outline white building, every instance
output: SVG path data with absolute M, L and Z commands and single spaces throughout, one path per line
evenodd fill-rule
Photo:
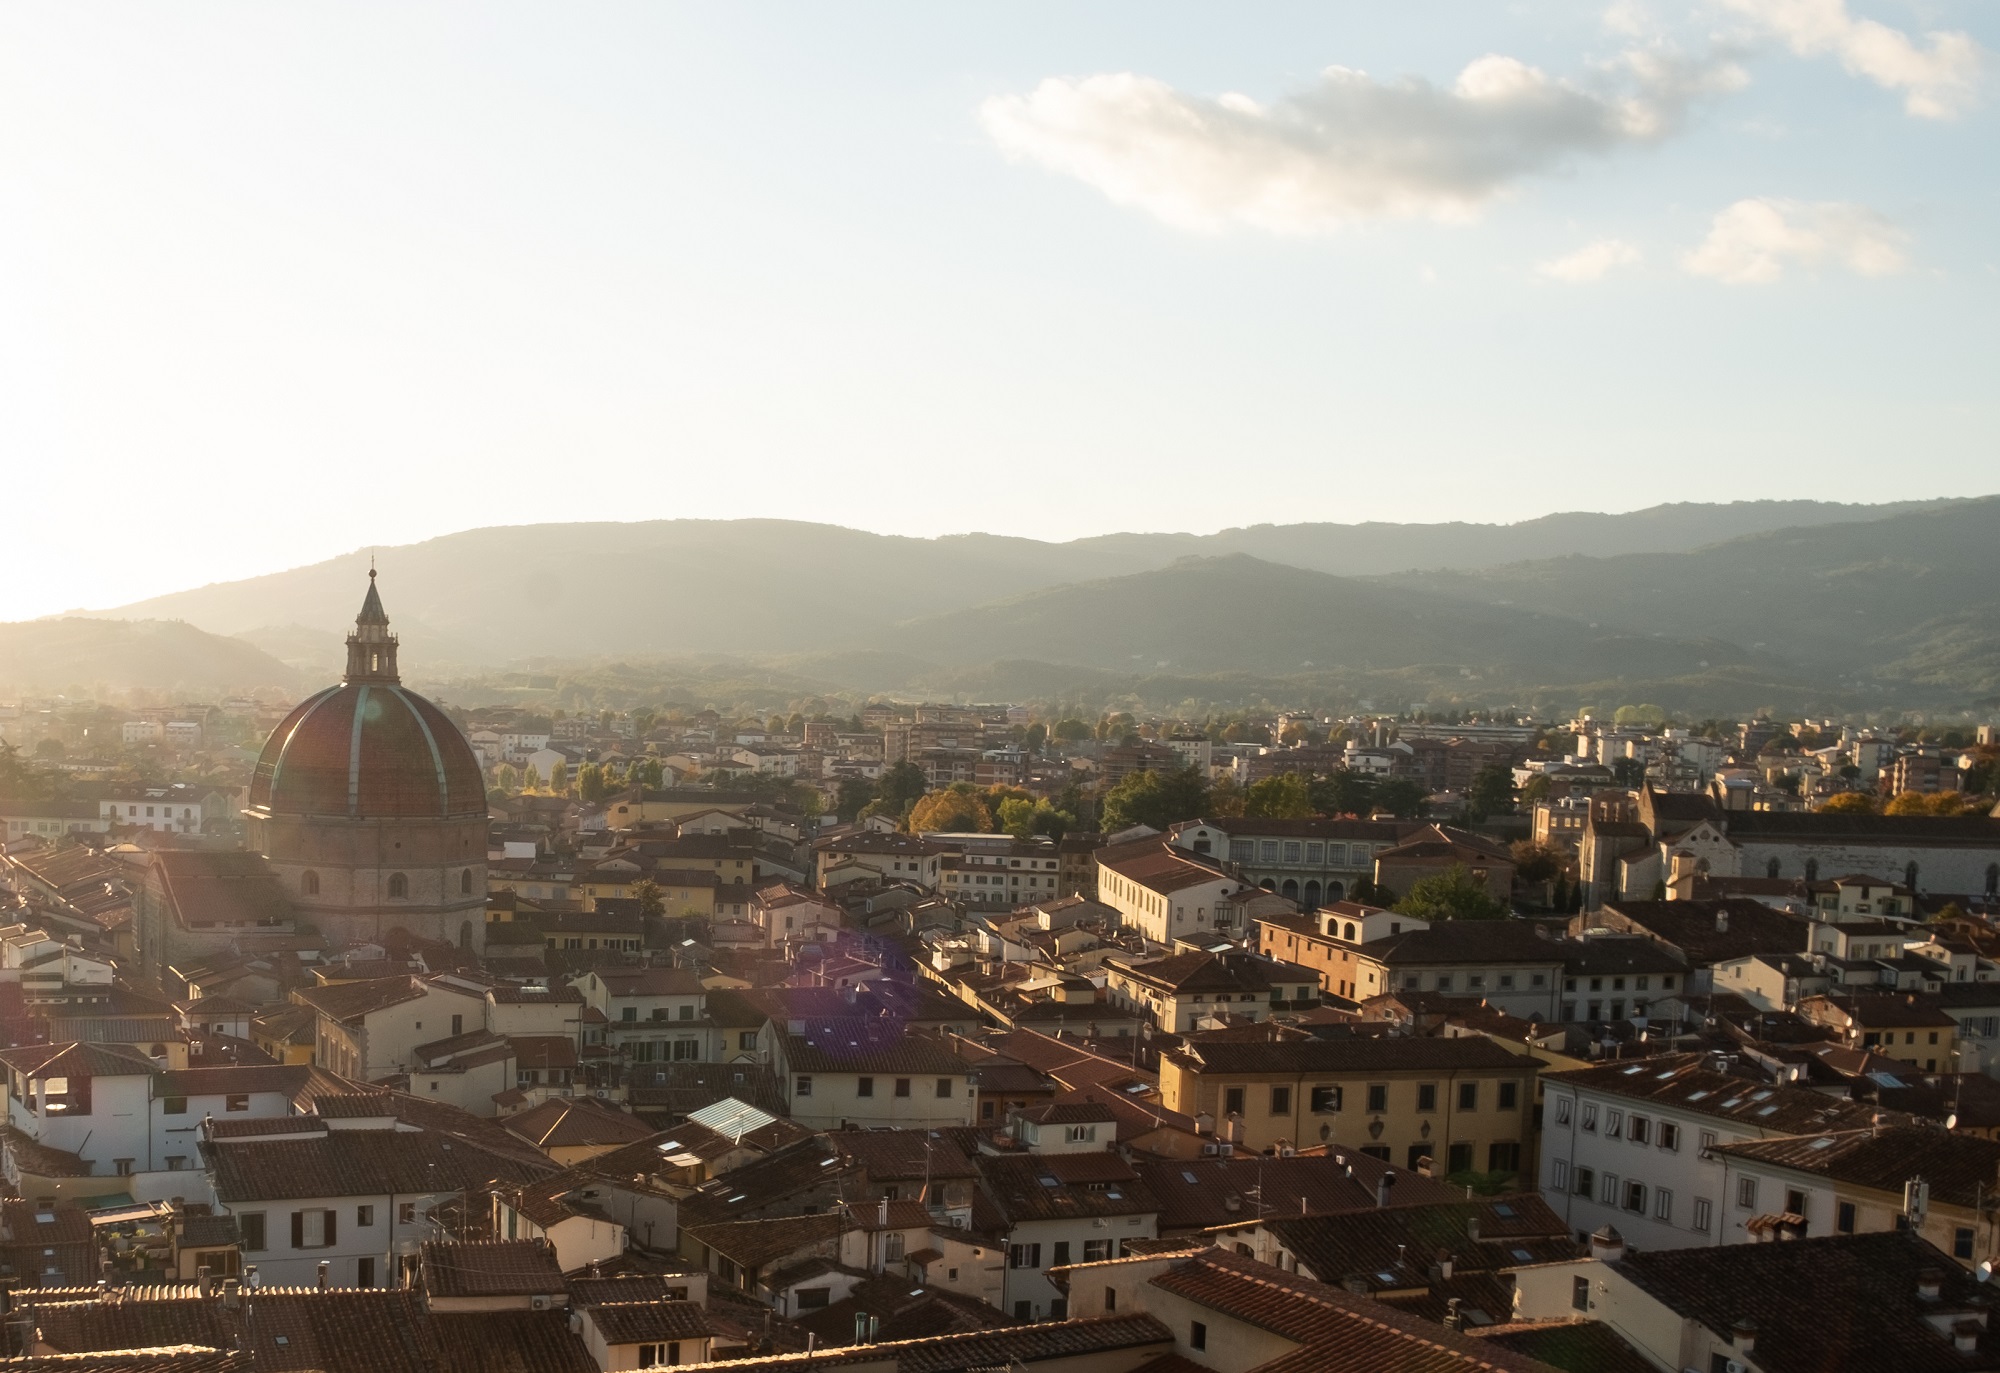
M 1544 1074 L 1541 1190 L 1545 1199 L 1580 1237 L 1611 1224 L 1637 1248 L 1652 1249 L 1744 1243 L 1747 1224 L 1770 1209 L 1754 1189 L 1736 1191 L 1724 1163 L 1712 1151 L 1719 1145 L 1870 1126 L 1873 1110 L 1801 1087 L 1768 1084 L 1736 1075 L 1713 1055 L 1678 1054 Z

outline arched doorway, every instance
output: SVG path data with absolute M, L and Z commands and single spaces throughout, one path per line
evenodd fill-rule
M 1304 905 L 1310 909 L 1318 909 L 1321 899 L 1321 890 L 1320 883 L 1316 880 L 1309 880 L 1304 884 L 1303 893 Z
M 1326 902 L 1329 904 L 1340 901 L 1345 899 L 1345 887 L 1342 881 L 1336 880 L 1328 883 L 1325 895 Z
M 1280 890 L 1280 894 L 1291 900 L 1297 900 L 1299 893 L 1299 885 L 1295 879 L 1286 879 Z

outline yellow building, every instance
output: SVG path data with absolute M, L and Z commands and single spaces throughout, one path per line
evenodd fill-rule
M 1808 997 L 1796 1007 L 1800 1017 L 1838 1032 L 1844 1045 L 1898 1059 L 1928 1072 L 1956 1072 L 1957 1022 L 1934 1000 L 1917 994 L 1861 993 Z
M 1160 1073 L 1163 1102 L 1169 1109 L 1213 1121 L 1216 1136 L 1254 1151 L 1339 1144 L 1410 1169 L 1429 1159 L 1435 1172 L 1451 1174 L 1475 1172 L 1534 1175 L 1532 1112 L 1540 1060 L 1506 1049 L 1482 1037 L 1450 1038 L 1358 1037 L 1324 1040 L 1192 1042 L 1162 1054 Z

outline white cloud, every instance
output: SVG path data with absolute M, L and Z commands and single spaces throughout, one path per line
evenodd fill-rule
M 1788 262 L 1808 266 L 1836 263 L 1867 277 L 1899 273 L 1907 264 L 1901 245 L 1906 235 L 1887 219 L 1864 206 L 1841 202 L 1810 203 L 1770 198 L 1753 198 L 1736 202 L 1717 214 L 1703 243 L 1681 256 L 1682 265 L 1687 272 L 1733 284 L 1762 284 L 1778 280 Z
M 1900 30 L 1849 14 L 1844 0 L 1722 0 L 1726 5 L 1784 42 L 1799 57 L 1835 55 L 1848 72 L 1868 78 L 1883 88 L 1905 92 L 1905 109 L 1911 115 L 1937 119 L 1951 118 L 1974 99 L 1980 79 L 1984 56 L 1978 44 L 1964 31 L 1931 32 L 1924 47 Z
M 1264 106 L 1243 95 L 1199 96 L 1132 73 L 1044 79 L 1031 93 L 994 97 L 981 108 L 984 127 L 1006 157 L 1034 163 L 1090 184 L 1118 204 L 1140 208 L 1175 226 L 1209 232 L 1238 224 L 1280 233 L 1311 233 L 1366 219 L 1419 217 L 1461 221 L 1526 177 L 1559 169 L 1577 159 L 1659 140 L 1675 131 L 1695 98 L 1742 82 L 1734 66 L 1635 50 L 1589 86 L 1558 79 L 1507 56 L 1487 55 L 1469 64 L 1448 89 L 1413 77 L 1386 82 L 1346 68 L 1329 67 L 1311 89 Z
M 1638 247 L 1626 241 L 1617 239 L 1599 239 L 1570 254 L 1538 264 L 1536 271 L 1545 277 L 1571 283 L 1583 283 L 1599 280 L 1615 267 L 1638 264 L 1643 256 Z

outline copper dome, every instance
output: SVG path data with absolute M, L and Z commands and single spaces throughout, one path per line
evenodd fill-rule
M 355 635 L 350 636 L 347 679 L 308 698 L 294 709 L 270 736 L 259 758 L 250 788 L 249 807 L 270 815 L 364 818 L 457 818 L 487 813 L 483 768 L 461 731 L 433 702 L 401 686 L 396 669 L 396 640 L 391 636 L 372 579 Z

